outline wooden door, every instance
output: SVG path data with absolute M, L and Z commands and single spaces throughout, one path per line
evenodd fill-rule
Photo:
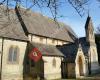
M 83 76 L 83 62 L 81 57 L 79 57 L 79 72 L 80 76 Z

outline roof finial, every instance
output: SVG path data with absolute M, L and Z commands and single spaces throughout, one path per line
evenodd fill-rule
M 88 12 L 88 17 L 90 17 L 90 9 L 88 4 L 88 10 L 87 14 Z
M 89 8 L 88 10 L 88 17 L 90 17 Z

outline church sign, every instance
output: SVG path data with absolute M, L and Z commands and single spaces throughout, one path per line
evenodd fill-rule
M 36 62 L 40 60 L 42 56 L 41 52 L 36 48 L 33 48 L 29 54 L 29 58 L 34 61 Z

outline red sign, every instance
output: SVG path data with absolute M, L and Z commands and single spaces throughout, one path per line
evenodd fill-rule
M 29 54 L 29 58 L 35 61 L 36 62 L 41 59 L 42 55 L 40 51 L 36 48 L 33 48 L 31 52 Z

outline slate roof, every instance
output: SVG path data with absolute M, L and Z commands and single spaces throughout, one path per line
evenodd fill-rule
M 81 45 L 82 50 L 85 56 L 86 55 L 87 57 L 89 49 L 90 45 L 87 41 L 86 43 L 86 37 L 81 37 L 80 39 L 79 37 L 79 42 Z
M 0 6 L 0 37 L 4 37 L 14 39 L 23 40 L 27 41 L 28 39 L 25 35 L 25 34 L 18 20 L 14 10 L 9 11 L 9 15 L 7 15 L 6 11 L 5 13 L 6 9 L 4 6 Z
M 21 9 L 20 12 L 22 18 L 27 30 L 26 31 L 26 32 L 37 35 L 48 37 L 62 40 L 67 41 L 74 42 L 74 41 L 76 38 L 76 36 L 72 29 L 67 25 L 66 25 L 62 23 L 61 22 L 57 23 L 53 20 L 42 15 L 41 14 L 30 11 L 25 12 L 27 11 L 25 9 Z M 25 34 L 25 30 L 24 32 L 22 27 L 23 25 L 19 22 L 18 17 L 15 12 L 15 10 L 11 10 L 10 8 L 9 15 L 10 20 L 8 19 L 8 15 L 5 13 L 6 9 L 4 6 L 0 6 L 0 35 L 1 37 L 5 37 L 15 39 L 24 40 L 28 40 L 27 36 Z
M 58 23 L 57 23 L 51 19 L 44 16 L 38 13 L 35 13 L 34 11 L 34 13 L 30 11 L 26 11 L 28 12 L 26 14 L 24 9 L 24 14 L 22 9 L 21 14 L 23 21 L 24 22 L 29 33 L 30 33 L 42 36 L 53 38 L 62 40 L 67 41 L 74 42 L 74 41 L 76 38 L 75 34 L 71 28 L 69 26 L 59 22 L 59 25 L 58 24 Z M 8 19 L 8 15 L 5 13 L 6 9 L 4 6 L 0 6 L 0 19 L 1 17 L 0 22 L 0 35 L 1 37 L 5 37 L 15 39 L 24 40 L 28 40 L 28 38 L 26 37 L 21 25 L 15 12 L 15 10 L 10 10 L 9 12 L 9 16 L 10 20 Z
M 35 48 L 39 48 L 38 49 L 42 54 L 44 56 L 59 56 L 63 57 L 64 56 L 55 46 L 51 45 L 44 44 L 40 43 L 32 43 L 34 42 L 30 43 L 30 50 L 29 51 L 31 51 L 31 49 Z
M 75 59 L 77 54 L 78 48 L 81 48 L 83 52 L 84 55 L 87 56 L 88 56 L 89 47 L 90 47 L 88 43 L 86 41 L 86 37 L 82 37 L 78 39 L 74 42 L 76 43 L 66 44 L 65 44 L 61 46 L 57 46 L 57 48 L 65 55 L 63 56 L 67 56 L 65 58 L 67 62 L 75 62 Z M 80 43 L 81 46 L 79 46 Z
M 33 12 L 31 11 L 27 11 L 27 13 L 24 9 L 20 9 L 19 11 L 23 21 L 28 31 L 28 33 L 34 34 L 47 37 L 52 38 L 58 39 L 66 41 L 74 42 L 74 41 L 76 38 L 76 36 L 72 29 L 67 25 L 64 24 L 59 22 L 59 23 L 54 21 L 53 19 L 49 18 L 46 17 L 38 13 Z
M 57 47 L 64 55 L 67 62 L 75 62 L 75 60 L 78 48 L 78 45 L 74 43 L 70 43 L 72 44 L 65 44 L 61 46 L 57 46 Z
M 58 46 L 58 49 L 66 56 L 66 60 L 69 62 L 74 62 L 75 60 L 76 55 L 79 47 L 80 48 L 81 48 L 83 52 L 83 53 L 85 56 L 86 59 L 88 56 L 89 51 L 88 53 L 90 46 L 94 46 L 95 45 L 96 46 L 94 42 L 87 42 L 86 37 L 82 37 L 80 38 L 75 40 L 75 43 L 67 44 L 66 44 L 62 46 Z M 86 21 L 85 28 L 86 30 L 93 29 L 93 27 L 91 17 L 88 16 L 87 20 Z

